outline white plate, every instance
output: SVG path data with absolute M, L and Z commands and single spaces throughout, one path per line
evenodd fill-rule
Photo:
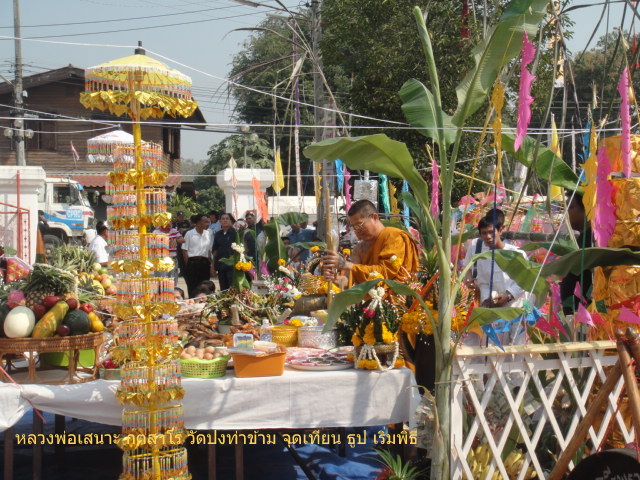
M 353 368 L 354 364 L 350 362 L 345 364 L 323 365 L 316 365 L 318 366 L 307 365 L 287 364 L 288 366 L 298 370 L 311 371 L 328 371 L 341 370 Z

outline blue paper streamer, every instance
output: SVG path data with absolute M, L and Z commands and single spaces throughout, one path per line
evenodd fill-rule
M 387 176 L 383 174 L 379 174 L 380 191 L 381 199 L 382 204 L 384 213 L 388 214 L 390 211 L 390 205 L 388 187 L 388 183 Z
M 403 204 L 403 208 L 402 212 L 404 223 L 407 229 L 410 227 L 410 210 L 408 206 L 404 201 Z M 409 192 L 409 188 L 408 181 L 404 180 L 403 183 L 402 188 L 402 192 Z
M 336 159 L 335 162 L 335 167 L 337 182 L 337 190 L 339 194 L 341 194 L 343 190 L 344 168 L 343 169 L 344 163 L 341 159 Z

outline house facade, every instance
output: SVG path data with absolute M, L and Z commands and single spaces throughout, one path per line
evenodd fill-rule
M 102 218 L 107 206 L 100 200 L 108 174 L 112 167 L 111 163 L 91 163 L 87 158 L 87 140 L 99 135 L 118 128 L 118 120 L 128 121 L 127 117 L 116 117 L 105 112 L 85 109 L 79 102 L 80 93 L 84 90 L 84 69 L 70 65 L 65 67 L 29 76 L 23 78 L 25 129 L 33 131 L 32 137 L 25 140 L 26 162 L 27 166 L 42 166 L 49 176 L 60 176 L 71 177 L 83 185 L 87 191 L 98 218 Z M 198 108 L 190 118 L 176 120 L 169 117 L 160 124 L 142 126 L 142 139 L 160 144 L 163 150 L 163 167 L 170 173 L 166 186 L 172 188 L 180 185 L 180 152 L 181 136 L 180 125 L 206 122 L 201 112 Z M 0 82 L 0 127 L 12 127 L 13 85 Z M 16 159 L 12 138 L 2 135 L 0 139 L 0 165 L 16 165 Z M 131 133 L 131 125 L 122 123 L 120 129 Z M 72 150 L 72 144 L 78 155 L 77 159 Z M 78 117 L 87 121 L 77 121 Z

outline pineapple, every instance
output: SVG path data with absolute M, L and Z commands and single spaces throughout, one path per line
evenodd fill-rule
M 44 297 L 51 295 L 64 295 L 74 291 L 75 277 L 71 274 L 59 267 L 53 268 L 36 264 L 28 278 L 23 290 L 26 300 L 26 306 L 30 308 L 43 302 Z

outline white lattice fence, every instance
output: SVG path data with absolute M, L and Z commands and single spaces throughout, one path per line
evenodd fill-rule
M 452 479 L 497 478 L 526 479 L 534 470 L 538 479 L 544 479 L 553 466 L 553 460 L 565 447 L 586 411 L 589 396 L 603 383 L 606 376 L 605 367 L 612 365 L 618 360 L 613 341 L 599 341 L 543 345 L 509 346 L 503 351 L 494 347 L 462 347 L 457 350 L 453 367 L 452 430 Z M 609 426 L 612 415 L 616 415 L 615 423 L 619 426 L 625 443 L 633 441 L 633 430 L 626 426 L 618 409 L 618 399 L 623 389 L 622 377 L 611 394 L 599 427 L 590 429 L 586 447 L 591 451 L 600 447 L 605 436 L 612 433 Z M 481 454 L 489 458 L 488 468 L 472 473 L 476 451 L 479 445 Z M 518 444 L 521 448 L 524 460 L 517 468 L 505 458 Z

